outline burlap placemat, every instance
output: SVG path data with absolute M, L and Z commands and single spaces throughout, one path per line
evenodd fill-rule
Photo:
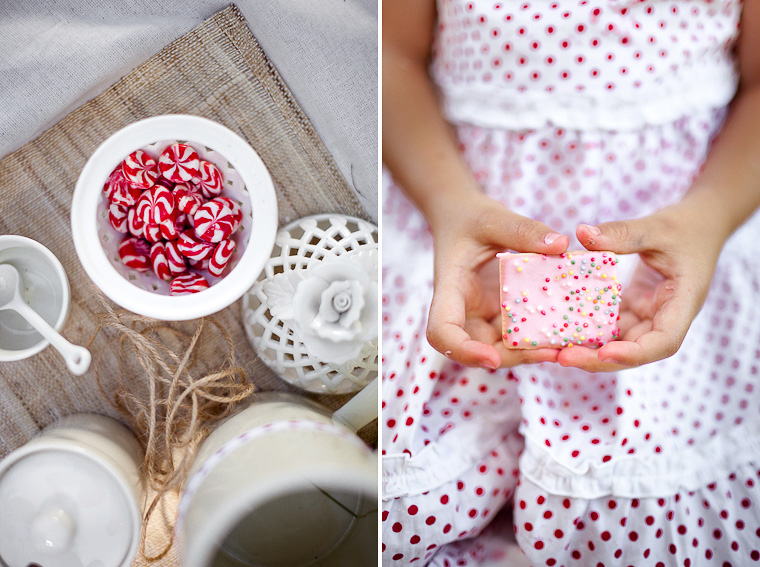
M 88 157 L 111 134 L 136 120 L 165 113 L 184 113 L 204 116 L 227 126 L 247 140 L 263 159 L 275 183 L 281 224 L 312 213 L 337 212 L 368 218 L 292 94 L 249 30 L 236 6 L 230 6 L 171 44 L 94 99 L 84 104 L 42 135 L 0 161 L 0 233 L 25 235 L 44 244 L 62 261 L 71 285 L 72 303 L 63 334 L 74 343 L 86 344 L 96 330 L 96 316 L 101 310 L 90 283 L 75 254 L 70 227 L 70 207 L 75 183 Z M 92 371 L 81 377 L 71 376 L 59 355 L 50 348 L 26 361 L 0 363 L 0 458 L 25 443 L 59 417 L 78 412 L 94 412 L 117 417 L 95 385 Z M 238 363 L 246 368 L 259 390 L 285 390 L 292 389 L 257 360 L 243 330 L 239 302 L 214 316 L 229 332 L 234 340 Z M 107 337 L 98 337 L 92 348 L 94 356 L 101 355 L 100 374 L 106 388 L 118 369 L 115 354 L 107 350 Z M 348 397 L 314 396 L 332 410 L 343 404 Z M 376 422 L 360 432 L 367 442 L 377 442 Z M 177 565 L 174 552 L 155 565 Z M 212 360 L 220 354 L 212 348 L 202 354 Z

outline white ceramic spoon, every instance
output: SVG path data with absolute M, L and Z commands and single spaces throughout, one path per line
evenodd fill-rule
M 0 264 L 0 310 L 10 309 L 15 311 L 37 330 L 50 344 L 60 352 L 71 372 L 76 375 L 80 375 L 88 370 L 91 360 L 91 354 L 87 349 L 81 346 L 74 345 L 62 336 L 22 299 L 20 284 L 20 276 L 16 268 L 9 264 Z

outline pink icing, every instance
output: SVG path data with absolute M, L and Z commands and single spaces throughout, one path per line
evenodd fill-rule
M 554 348 L 576 345 L 598 347 L 619 337 L 619 309 L 621 301 L 621 286 L 618 281 L 616 255 L 611 252 L 576 251 L 554 256 L 529 253 L 520 254 L 506 253 L 497 255 L 500 265 L 500 290 L 503 338 L 506 346 L 513 349 Z

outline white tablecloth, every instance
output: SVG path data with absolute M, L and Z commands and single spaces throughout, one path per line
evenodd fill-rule
M 95 96 L 160 49 L 230 3 L 226 0 L 133 0 L 125 3 L 112 0 L 0 0 L 0 157 L 25 144 L 87 100 Z M 377 220 L 377 106 L 378 96 L 377 65 L 378 11 L 376 0 L 236 0 L 252 31 L 283 77 L 367 211 Z

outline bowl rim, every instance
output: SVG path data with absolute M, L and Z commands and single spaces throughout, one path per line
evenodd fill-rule
M 36 240 L 20 235 L 0 235 L 0 250 L 14 247 L 31 248 L 41 253 L 43 257 L 47 259 L 57 275 L 62 293 L 61 309 L 55 322 L 52 326 L 58 331 L 63 327 L 68 315 L 70 304 L 70 285 L 65 271 L 59 259 L 52 251 Z M 18 350 L 11 350 L 0 347 L 0 361 L 6 362 L 22 360 L 30 357 L 40 352 L 50 344 L 47 339 L 43 338 L 32 346 Z
M 76 183 L 71 208 L 72 234 L 77 255 L 87 275 L 103 293 L 120 306 L 140 315 L 166 321 L 180 321 L 193 319 L 215 313 L 237 301 L 255 282 L 270 256 L 273 248 L 278 225 L 277 197 L 271 177 L 259 155 L 243 138 L 225 126 L 199 116 L 176 114 L 170 114 L 139 120 L 114 133 L 99 146 L 87 161 Z M 220 281 L 206 290 L 195 294 L 172 296 L 154 293 L 140 288 L 123 277 L 111 264 L 100 242 L 97 223 L 97 208 L 103 184 L 116 165 L 134 150 L 156 142 L 169 139 L 183 140 L 212 148 L 227 160 L 239 173 L 249 195 L 253 217 L 250 241 L 255 241 L 255 246 L 248 245 L 234 268 Z

